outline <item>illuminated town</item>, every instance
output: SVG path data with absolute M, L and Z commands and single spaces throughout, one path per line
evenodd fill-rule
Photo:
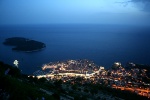
M 147 69 L 143 67 L 139 67 L 139 65 L 132 63 L 128 63 L 126 67 L 123 67 L 120 62 L 114 62 L 114 63 L 111 68 L 107 69 L 104 68 L 104 67 L 96 65 L 93 61 L 90 61 L 85 59 L 83 60 L 74 60 L 60 61 L 43 65 L 42 70 L 39 70 L 33 73 L 34 77 L 40 78 L 44 77 L 48 80 L 60 80 L 60 79 L 65 83 L 75 84 L 77 82 L 81 84 L 89 83 L 96 84 L 102 84 L 108 87 L 115 88 L 113 89 L 118 89 L 124 91 L 129 91 L 137 94 L 143 96 L 150 98 L 150 84 L 148 74 L 148 69 Z M 80 81 L 75 80 L 78 78 L 82 78 L 81 79 Z

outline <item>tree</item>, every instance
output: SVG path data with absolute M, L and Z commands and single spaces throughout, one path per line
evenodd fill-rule
M 39 82 L 43 83 L 47 81 L 47 79 L 43 77 L 39 79 Z
M 21 72 L 18 68 L 14 67 L 11 67 L 9 72 L 7 73 L 10 75 L 16 77 L 20 77 L 21 76 Z

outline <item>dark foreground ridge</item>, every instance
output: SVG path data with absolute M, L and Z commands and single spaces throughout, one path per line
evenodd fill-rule
M 29 76 L 21 73 L 21 71 L 16 67 L 11 66 L 2 62 L 0 62 L 0 100 L 148 100 L 148 98 L 136 94 L 128 91 L 122 91 L 117 89 L 111 88 L 104 84 L 94 83 L 88 79 L 87 82 L 84 82 L 85 79 L 82 77 L 70 77 L 70 80 L 66 81 L 63 80 L 66 78 L 58 79 L 49 79 L 49 80 L 43 77 L 38 79 L 37 77 Z
M 19 51 L 30 52 L 37 51 L 42 49 L 46 47 L 47 46 L 43 43 L 38 41 L 32 40 L 26 38 L 20 37 L 11 37 L 13 38 L 8 38 L 5 40 L 6 41 L 2 43 L 5 45 L 14 46 L 16 46 L 11 49 L 14 50 Z

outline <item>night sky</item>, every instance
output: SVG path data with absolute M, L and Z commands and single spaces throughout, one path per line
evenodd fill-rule
M 123 24 L 144 25 L 150 25 L 150 0 L 0 0 L 0 25 L 4 25 L 31 24 L 58 24 L 73 23 L 98 24 Z

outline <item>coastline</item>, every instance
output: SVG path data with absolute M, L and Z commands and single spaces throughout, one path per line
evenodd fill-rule
M 39 51 L 45 48 L 47 46 L 43 43 L 38 41 L 32 40 L 26 39 L 28 38 L 18 37 L 11 37 L 13 38 L 9 38 L 5 39 L 5 42 L 3 42 L 4 45 L 9 46 L 13 46 L 12 50 L 15 51 L 28 52 L 32 52 Z
M 45 48 L 47 47 L 45 47 L 40 49 L 30 51 L 26 51 L 16 50 L 14 51 L 19 51 L 27 53 L 35 52 L 43 50 Z

